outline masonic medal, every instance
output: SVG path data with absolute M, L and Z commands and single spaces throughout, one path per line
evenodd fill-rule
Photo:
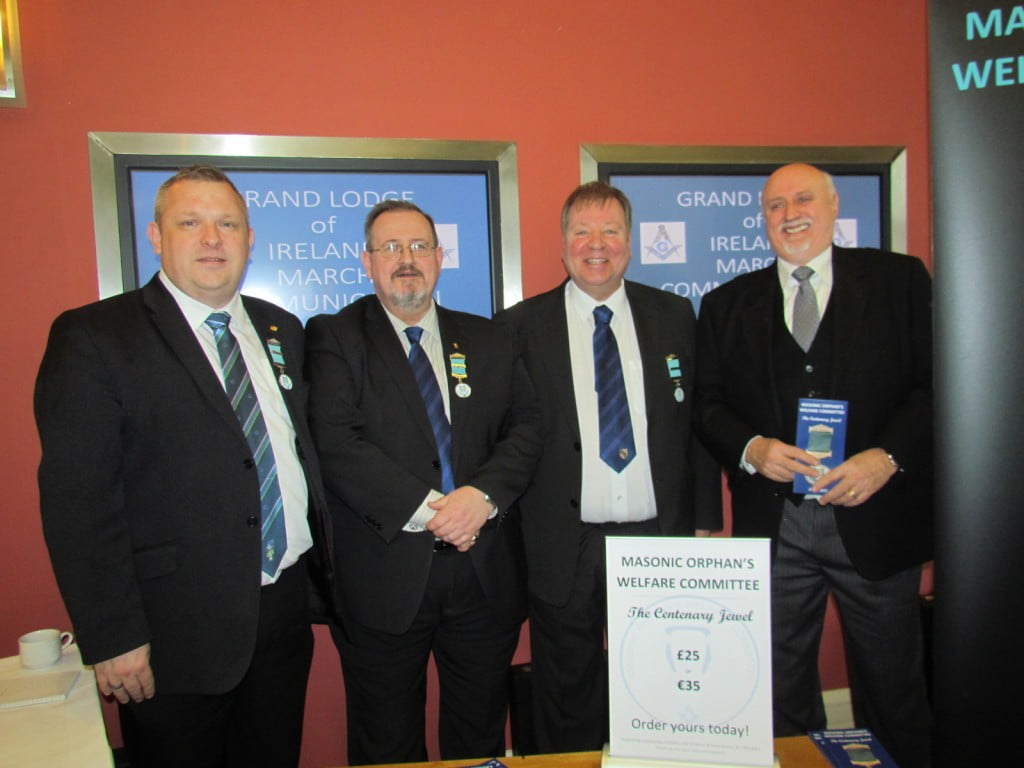
M 269 352 L 272 364 L 278 371 L 278 383 L 282 389 L 289 390 L 293 389 L 293 382 L 289 375 L 285 372 L 286 364 L 282 349 L 281 343 L 275 338 L 266 339 L 266 345 Z M 271 326 L 270 331 L 277 332 L 277 326 Z
M 458 382 L 454 390 L 456 395 L 461 398 L 466 398 L 470 396 L 472 392 L 470 385 L 464 380 L 468 378 L 466 356 L 457 352 L 450 355 L 450 360 L 451 374 Z
M 674 393 L 674 399 L 679 403 L 683 402 L 685 395 L 681 383 L 682 375 L 680 362 L 678 358 L 675 354 L 670 354 L 666 356 L 666 362 L 668 375 L 675 386 Z

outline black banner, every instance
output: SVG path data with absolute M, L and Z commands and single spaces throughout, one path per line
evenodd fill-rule
M 1024 315 L 1024 5 L 960 0 L 929 0 L 936 359 L 937 550 L 936 554 L 933 699 L 935 714 L 935 766 L 996 765 L 1015 750 L 1020 704 L 1014 704 L 1017 686 L 1024 680 L 1019 619 L 1024 597 Z

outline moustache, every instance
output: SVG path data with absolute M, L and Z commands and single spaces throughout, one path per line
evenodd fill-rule
M 423 278 L 424 276 L 422 272 L 416 268 L 410 265 L 406 265 L 398 268 L 392 273 L 392 277 L 418 277 Z
M 807 225 L 808 226 L 812 226 L 813 222 L 811 218 L 805 216 L 800 218 L 785 220 L 779 225 L 779 229 L 783 229 Z

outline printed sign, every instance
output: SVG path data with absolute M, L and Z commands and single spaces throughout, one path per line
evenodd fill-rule
M 608 600 L 609 681 L 611 720 L 610 758 L 659 759 L 717 765 L 772 766 L 774 762 L 772 737 L 770 639 L 770 551 L 768 539 L 652 537 L 609 537 L 606 541 Z

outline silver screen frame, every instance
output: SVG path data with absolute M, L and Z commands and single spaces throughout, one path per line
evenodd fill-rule
M 516 145 L 512 142 L 403 139 L 305 137 L 229 134 L 199 134 L 88 132 L 88 144 L 100 299 L 124 292 L 123 260 L 118 228 L 115 164 L 118 155 L 174 157 L 179 156 L 203 156 L 235 158 L 437 160 L 479 160 L 497 163 L 503 306 L 511 306 L 522 299 L 522 284 L 517 157 Z
M 734 166 L 739 171 L 746 165 L 782 165 L 794 162 L 814 164 L 871 165 L 889 165 L 889 207 L 890 243 L 893 250 L 905 253 L 907 246 L 907 169 L 906 148 L 898 146 L 699 146 L 596 144 L 580 144 L 580 175 L 582 183 L 598 180 L 600 163 L 629 164 L 665 164 L 678 165 L 681 173 L 686 173 L 688 165 Z
M 0 0 L 0 52 L 3 58 L 1 67 L 3 76 L 0 80 L 0 107 L 27 107 L 21 55 L 21 39 L 18 14 L 17 0 Z

